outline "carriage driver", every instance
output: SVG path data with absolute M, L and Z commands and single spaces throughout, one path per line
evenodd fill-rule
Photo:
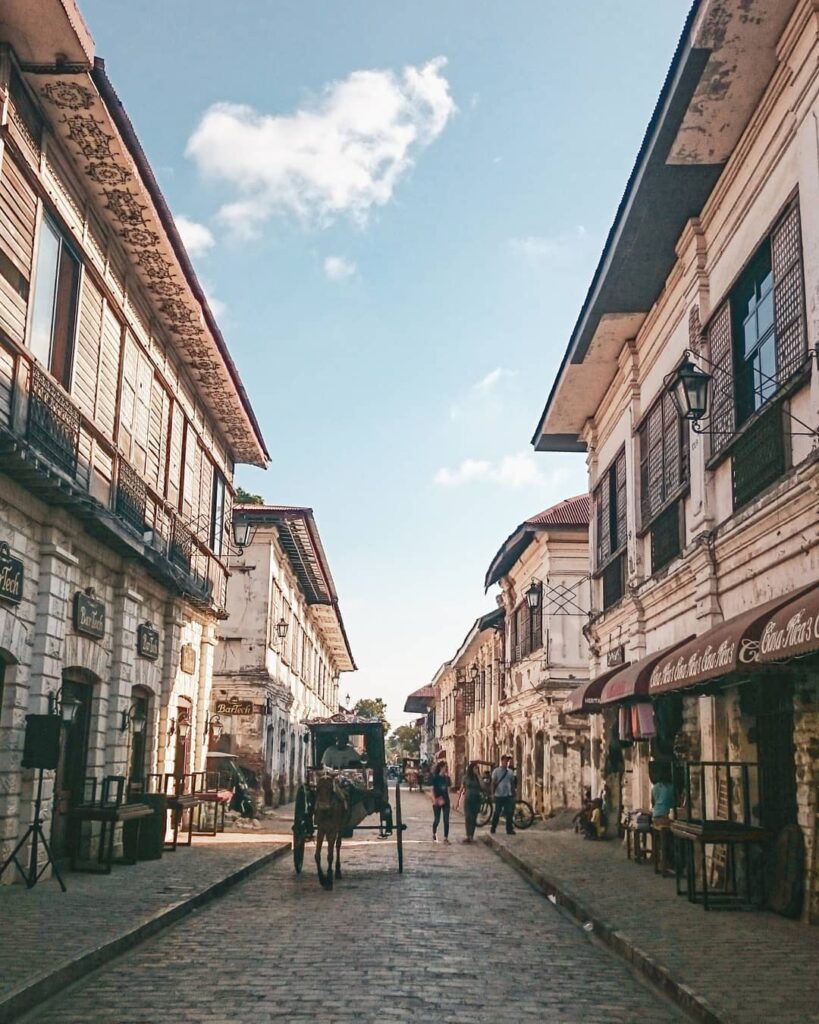
M 327 748 L 322 757 L 322 766 L 328 768 L 339 770 L 356 767 L 361 767 L 361 756 L 349 742 L 349 735 L 343 731 L 339 731 L 335 738 L 335 745 Z

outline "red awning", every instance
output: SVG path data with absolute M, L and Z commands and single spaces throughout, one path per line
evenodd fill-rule
M 767 621 L 795 596 L 792 592 L 749 609 L 694 638 L 656 663 L 651 673 L 648 692 L 651 696 L 687 687 L 736 672 L 752 669 L 757 665 L 761 633 Z M 808 588 L 804 588 L 798 592 L 803 595 Z
M 759 663 L 769 663 L 819 650 L 819 585 L 815 585 L 811 589 L 790 601 L 770 616 L 764 624 L 760 638 L 758 659 Z
M 649 694 L 649 680 L 655 665 L 691 639 L 689 637 L 642 659 L 617 672 L 604 687 L 600 696 L 600 704 L 606 704 L 642 697 L 647 698 Z
M 564 701 L 563 713 L 592 713 L 601 712 L 600 697 L 605 685 L 612 677 L 623 670 L 629 663 L 608 671 L 576 688 Z

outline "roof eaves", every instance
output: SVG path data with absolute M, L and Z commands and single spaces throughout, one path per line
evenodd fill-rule
M 188 284 L 197 300 L 201 304 L 206 323 L 234 385 L 254 434 L 264 462 L 260 461 L 260 467 L 271 459 L 265 444 L 258 421 L 243 383 L 188 256 L 173 217 L 125 108 L 107 74 L 104 59 L 95 56 L 90 75 L 122 138 L 156 207 L 157 212 Z

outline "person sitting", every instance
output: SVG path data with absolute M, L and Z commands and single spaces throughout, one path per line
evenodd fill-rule
M 336 733 L 335 745 L 329 747 L 324 751 L 321 762 L 323 767 L 339 770 L 361 766 L 361 756 L 349 742 L 348 734 L 344 732 Z
M 604 838 L 606 833 L 607 823 L 606 817 L 604 812 L 602 799 L 598 798 L 591 802 L 591 811 L 587 816 L 580 819 L 580 825 L 584 838 L 596 840 Z

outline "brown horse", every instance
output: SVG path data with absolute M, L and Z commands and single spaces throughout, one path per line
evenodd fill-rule
M 335 854 L 335 879 L 341 879 L 340 853 L 343 831 L 349 817 L 349 800 L 335 777 L 330 775 L 320 775 L 316 785 L 316 795 L 314 809 L 314 818 L 316 830 L 316 849 L 315 856 L 320 884 L 327 889 L 333 889 L 333 863 Z M 322 845 L 326 837 L 328 852 L 328 870 L 326 876 L 322 870 L 321 859 Z

